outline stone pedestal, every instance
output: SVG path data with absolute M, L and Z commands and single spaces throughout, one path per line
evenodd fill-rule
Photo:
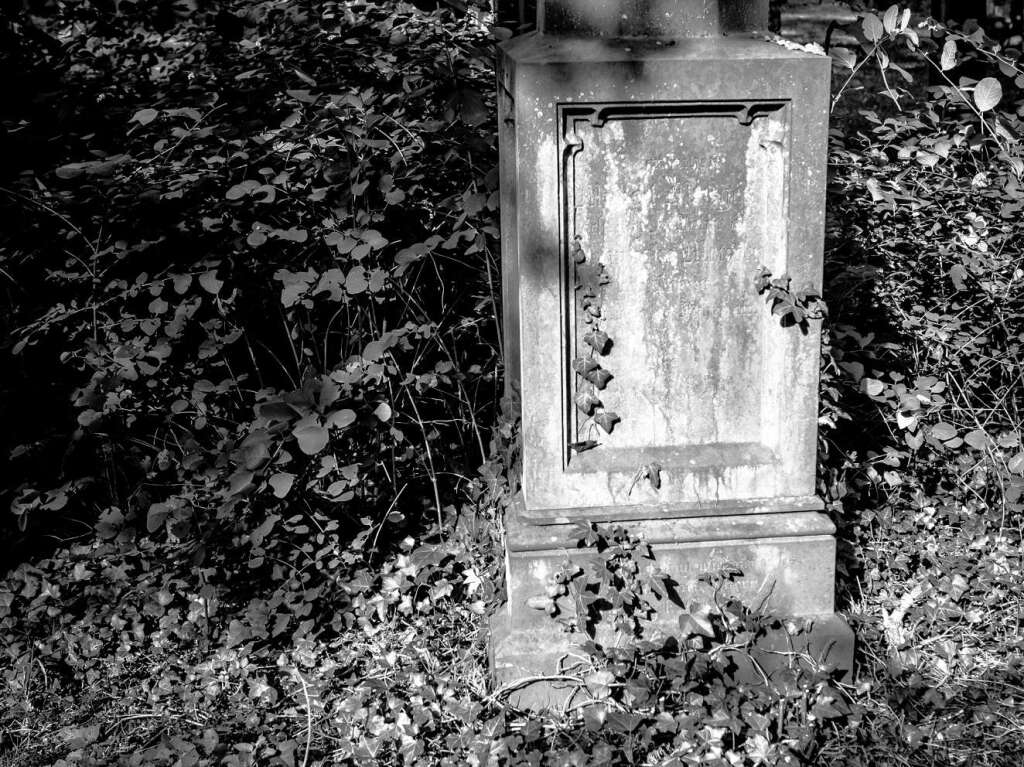
M 552 567 L 576 544 L 569 531 L 578 520 L 620 523 L 652 542 L 661 566 L 696 597 L 698 576 L 730 561 L 744 571 L 737 593 L 781 613 L 820 617 L 822 645 L 841 664 L 852 664 L 852 637 L 833 614 L 835 532 L 815 494 L 819 328 L 781 327 L 753 286 L 758 267 L 793 276 L 795 287 L 821 284 L 830 63 L 826 57 L 794 51 L 738 30 L 756 28 L 767 14 L 763 3 L 681 0 L 550 0 L 539 9 L 538 32 L 505 43 L 498 71 L 506 376 L 522 405 L 523 490 L 507 520 L 509 602 L 493 626 L 492 657 L 498 683 L 553 673 L 570 640 L 543 612 L 527 608 L 526 599 L 543 593 Z M 521 699 L 539 706 L 551 690 Z

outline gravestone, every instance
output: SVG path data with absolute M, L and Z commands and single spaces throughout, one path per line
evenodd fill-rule
M 834 612 L 835 531 L 815 493 L 819 325 L 783 327 L 753 287 L 760 266 L 801 286 L 821 281 L 830 59 L 771 42 L 757 32 L 766 26 L 768 0 L 541 0 L 536 33 L 513 38 L 501 47 L 498 88 L 501 171 L 504 325 L 507 386 L 522 407 L 522 487 L 506 517 L 508 605 L 492 620 L 492 664 L 497 683 L 516 688 L 514 701 L 534 708 L 565 699 L 556 682 L 515 686 L 523 678 L 557 676 L 558 664 L 581 638 L 563 633 L 545 612 L 528 607 L 576 545 L 580 521 L 622 524 L 651 543 L 661 568 L 673 577 L 683 603 L 711 596 L 697 578 L 729 565 L 744 573 L 731 587 L 738 597 L 788 615 L 815 618 L 807 650 L 847 668 L 852 662 L 852 634 Z M 678 623 L 669 607 L 657 617 L 668 631 Z

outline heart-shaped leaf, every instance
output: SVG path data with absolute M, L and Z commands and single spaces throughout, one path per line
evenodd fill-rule
M 307 455 L 315 455 L 322 451 L 328 443 L 329 439 L 329 434 L 328 429 L 316 424 L 306 424 L 296 426 L 292 433 L 298 442 L 300 450 Z
M 216 270 L 211 270 L 200 275 L 199 282 L 202 288 L 209 293 L 214 295 L 218 294 L 223 284 L 222 280 L 217 279 Z
M 710 610 L 706 608 L 693 610 L 692 607 L 690 612 L 682 613 L 678 618 L 680 629 L 682 630 L 684 637 L 698 636 L 714 637 L 715 633 L 714 628 L 709 618 Z
M 588 332 L 584 336 L 584 341 L 599 354 L 605 354 L 607 350 L 610 340 L 609 336 L 605 332 L 598 330 Z
M 575 372 L 583 376 L 599 368 L 599 364 L 592 359 L 582 357 L 578 357 L 572 361 L 571 366 Z
M 861 380 L 861 384 L 864 391 L 870 396 L 877 396 L 881 394 L 884 389 L 884 385 L 880 380 L 868 377 Z
M 268 481 L 269 485 L 272 489 L 274 494 L 277 498 L 283 498 L 287 496 L 291 489 L 296 475 L 285 472 L 281 472 L 273 475 Z
M 595 408 L 601 405 L 601 401 L 591 390 L 585 390 L 578 392 L 575 398 L 575 404 L 580 410 L 588 416 L 592 414 Z

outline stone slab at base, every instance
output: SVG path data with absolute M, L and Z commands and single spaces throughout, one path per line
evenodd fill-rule
M 572 643 L 578 640 L 559 632 L 553 621 L 549 629 L 529 629 L 515 628 L 510 617 L 503 612 L 493 618 L 491 624 L 491 661 L 497 688 L 504 693 L 509 704 L 517 708 L 536 711 L 561 709 L 568 704 L 588 699 L 587 691 L 572 677 L 572 665 L 587 659 Z M 788 656 L 777 653 L 788 650 L 806 655 L 816 661 L 849 673 L 852 669 L 855 637 L 849 626 L 841 616 L 834 614 L 813 617 L 812 629 L 800 636 L 791 648 L 772 645 L 760 646 L 754 654 L 761 668 L 770 677 L 788 662 Z M 739 679 L 754 684 L 763 680 L 749 665 L 744 667 L 742 658 L 737 658 Z
M 803 646 L 793 648 L 837 668 L 851 671 L 853 663 L 853 634 L 834 610 L 835 527 L 825 515 L 813 510 L 630 521 L 622 525 L 651 544 L 657 566 L 674 580 L 672 598 L 657 602 L 656 626 L 667 634 L 675 633 L 679 615 L 693 602 L 711 602 L 714 598 L 713 588 L 699 578 L 728 567 L 743 573 L 721 589 L 719 599 L 735 596 L 751 608 L 762 607 L 776 615 L 814 619 Z M 594 556 L 592 550 L 576 548 L 579 525 L 533 525 L 521 519 L 521 499 L 515 500 L 506 519 L 508 604 L 491 621 L 491 664 L 497 686 L 512 691 L 508 699 L 515 705 L 534 709 L 562 705 L 576 685 L 553 678 L 583 658 L 577 646 L 579 635 L 566 633 L 546 612 L 527 606 L 529 598 L 543 595 L 553 575 L 568 559 L 579 564 Z M 789 649 L 765 646 L 765 651 Z M 773 656 L 765 653 L 769 666 Z M 531 684 L 524 680 L 543 678 Z

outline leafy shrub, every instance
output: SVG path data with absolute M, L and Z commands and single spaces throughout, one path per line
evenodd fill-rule
M 833 135 L 827 291 L 831 319 L 823 356 L 821 492 L 841 530 L 842 603 L 859 636 L 859 679 L 848 685 L 795 657 L 759 686 L 741 682 L 736 661 L 757 657 L 759 641 L 801 629 L 733 602 L 691 606 L 676 638 L 645 632 L 657 579 L 628 531 L 585 530 L 584 541 L 605 554 L 597 571 L 567 568 L 564 589 L 588 600 L 581 626 L 591 659 L 573 670 L 579 689 L 565 712 L 520 713 L 487 684 L 484 618 L 502 596 L 500 510 L 515 480 L 516 423 L 497 416 L 500 377 L 490 34 L 474 11 L 425 13 L 401 2 L 348 4 L 234 0 L 212 4 L 58 2 L 7 23 L 3 67 L 26 81 L 0 115 L 9 142 L 0 197 L 6 228 L 0 236 L 0 280 L 5 280 L 2 494 L 12 507 L 0 591 L 0 764 L 844 764 L 1016 763 L 1020 749 L 1020 598 L 1021 424 L 1018 56 L 971 29 L 922 31 L 898 9 L 862 17 L 849 32 L 838 110 L 858 87 L 893 95 L 909 111 L 864 110 Z M 772 309 L 798 322 L 817 299 L 763 275 Z M 586 626 L 616 627 L 628 641 L 607 646 Z

